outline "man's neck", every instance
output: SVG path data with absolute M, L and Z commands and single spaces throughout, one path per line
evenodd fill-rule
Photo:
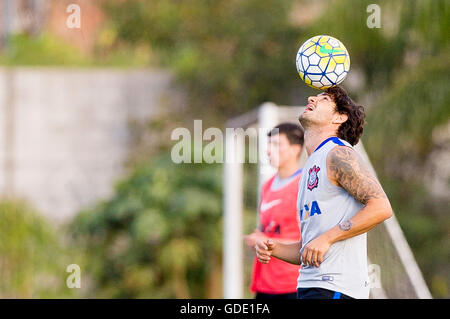
M 317 148 L 323 141 L 330 137 L 336 136 L 336 134 L 327 130 L 327 131 L 316 130 L 310 129 L 306 129 L 305 132 L 304 137 L 305 145 L 308 156 L 310 156 Z
M 297 171 L 298 171 L 299 167 L 298 161 L 293 161 L 283 166 L 278 168 L 278 173 L 279 177 L 283 179 L 286 178 L 290 177 L 292 175 Z

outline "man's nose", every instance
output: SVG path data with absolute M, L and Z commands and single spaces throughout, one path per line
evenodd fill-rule
M 314 103 L 316 101 L 316 97 L 315 96 L 311 96 L 309 97 L 308 98 L 308 103 Z

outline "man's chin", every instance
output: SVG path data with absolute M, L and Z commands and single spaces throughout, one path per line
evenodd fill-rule
M 308 124 L 311 123 L 311 120 L 308 115 L 307 112 L 305 112 L 300 115 L 298 121 L 299 119 L 300 124 L 305 128 L 309 126 Z

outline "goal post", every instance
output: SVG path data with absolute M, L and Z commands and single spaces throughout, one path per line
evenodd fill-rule
M 411 250 L 394 215 L 389 219 L 368 232 L 368 271 L 371 282 L 370 298 L 431 298 L 431 295 Z M 234 298 L 243 298 L 244 281 L 243 236 L 242 229 L 243 207 L 243 163 L 230 159 L 243 158 L 245 143 L 243 139 L 226 133 L 225 140 L 225 153 L 226 159 L 223 165 L 223 208 L 224 212 L 223 233 L 223 297 L 227 299 Z M 305 106 L 279 106 L 271 102 L 267 102 L 240 116 L 231 119 L 226 122 L 226 128 L 256 128 L 258 132 L 257 136 L 258 158 L 258 180 L 254 182 L 258 190 L 258 201 L 262 184 L 276 172 L 265 159 L 268 139 L 267 134 L 273 127 L 282 122 L 298 123 L 298 118 Z M 376 175 L 361 141 L 354 147 L 366 162 L 371 170 Z M 302 167 L 308 157 L 304 149 L 299 160 Z

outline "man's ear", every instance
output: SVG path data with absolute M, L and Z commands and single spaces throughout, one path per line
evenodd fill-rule
M 341 114 L 341 113 L 336 112 L 336 113 L 333 118 L 332 123 L 333 124 L 341 124 L 347 121 L 348 117 L 348 115 L 344 113 Z

